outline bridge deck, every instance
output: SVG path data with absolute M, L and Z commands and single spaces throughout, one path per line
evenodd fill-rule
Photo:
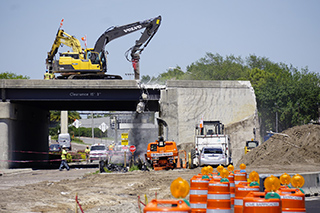
M 148 89 L 141 87 L 135 80 L 24 80 L 21 79 L 17 80 L 11 79 L 9 80 L 0 80 L 0 84 L 1 92 L 0 97 L 3 102 L 8 101 L 12 103 L 17 103 L 24 104 L 50 110 L 103 110 L 107 111 L 111 110 L 120 111 L 135 111 L 137 104 L 141 98 L 141 94 L 144 92 L 148 95 L 148 99 L 146 102 L 146 110 L 155 111 L 159 110 L 160 89 Z

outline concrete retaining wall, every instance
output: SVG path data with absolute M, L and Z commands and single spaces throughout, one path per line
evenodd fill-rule
M 244 152 L 245 141 L 253 139 L 253 128 L 256 128 L 257 139 L 260 138 L 255 95 L 252 87 L 249 81 L 168 81 L 166 89 L 161 92 L 160 106 L 161 110 L 161 118 L 167 122 L 169 127 L 168 139 L 176 141 L 180 144 L 194 142 L 195 128 L 199 123 L 202 117 L 205 120 L 218 120 L 225 124 L 227 134 L 229 134 L 231 143 L 233 162 L 236 163 Z

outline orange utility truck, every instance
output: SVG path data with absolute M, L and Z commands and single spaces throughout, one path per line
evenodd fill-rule
M 149 143 L 147 148 L 147 152 L 145 155 L 146 160 L 154 169 L 155 170 L 162 170 L 175 169 L 177 166 L 177 164 L 179 156 L 177 146 L 175 142 L 173 141 L 164 141 L 163 137 L 159 137 L 159 139 L 154 142 Z

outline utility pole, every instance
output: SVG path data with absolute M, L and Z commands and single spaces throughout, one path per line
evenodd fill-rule
M 92 133 L 92 141 L 94 145 L 94 124 L 93 111 L 91 111 L 91 119 Z
M 276 131 L 278 134 L 278 112 L 276 110 Z
M 113 117 L 115 118 L 115 145 L 118 145 L 117 141 L 118 143 L 118 137 L 117 128 L 118 130 L 117 125 L 118 125 L 117 122 L 117 117 Z
M 318 120 L 319 125 L 320 123 L 320 107 L 319 103 L 317 103 L 318 111 L 318 117 L 319 115 Z

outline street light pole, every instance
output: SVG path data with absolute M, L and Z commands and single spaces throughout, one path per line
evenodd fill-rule
M 92 133 L 92 141 L 94 145 L 94 124 L 93 111 L 91 113 L 91 119 Z
M 276 131 L 278 134 L 278 112 L 276 110 Z
M 117 117 L 115 115 L 114 119 L 115 117 L 115 129 L 114 127 L 115 133 L 115 145 L 118 145 L 117 141 L 118 143 L 118 133 L 117 128 L 118 130 L 117 125 L 118 125 L 117 121 Z

